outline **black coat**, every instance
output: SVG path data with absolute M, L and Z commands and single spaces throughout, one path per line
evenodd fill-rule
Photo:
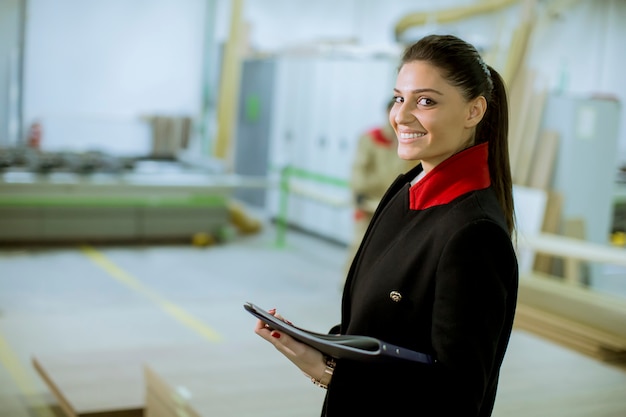
M 512 328 L 517 296 L 518 272 L 516 256 L 502 211 L 490 183 L 486 164 L 487 144 L 476 146 L 457 154 L 435 168 L 412 188 L 409 182 L 422 170 L 421 164 L 396 180 L 380 203 L 347 277 L 342 304 L 341 333 L 373 336 L 390 343 L 433 355 L 437 361 L 435 365 L 407 363 L 376 364 L 343 360 L 338 361 L 326 398 L 322 415 L 330 417 L 345 416 L 490 416 L 494 403 L 499 373 Z

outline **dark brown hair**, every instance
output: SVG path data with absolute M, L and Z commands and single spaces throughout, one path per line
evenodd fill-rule
M 496 70 L 486 64 L 474 46 L 453 35 L 428 35 L 406 48 L 401 60 L 401 65 L 414 61 L 425 61 L 440 69 L 444 78 L 452 85 L 459 89 L 464 98 L 469 101 L 480 96 L 486 97 L 487 109 L 482 121 L 476 126 L 475 144 L 488 142 L 488 165 L 492 184 L 505 215 L 509 233 L 513 232 L 515 225 L 511 174 L 508 145 L 508 107 L 506 90 L 503 80 Z

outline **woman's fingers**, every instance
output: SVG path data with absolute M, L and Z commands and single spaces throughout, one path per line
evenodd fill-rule
M 265 339 L 269 341 L 272 341 L 268 337 L 271 332 L 271 330 L 268 324 L 258 319 L 254 329 L 255 333 L 259 335 Z M 268 313 L 278 317 L 276 313 L 276 309 L 274 308 L 269 310 L 268 309 Z
M 257 320 L 255 327 L 255 333 L 260 334 L 261 334 L 260 332 L 269 330 L 268 325 L 264 322 L 260 320 Z
M 265 330 L 271 330 L 271 329 L 268 324 L 260 320 L 258 320 L 255 327 L 255 333 L 261 335 L 260 331 L 261 332 Z M 272 314 L 272 315 L 290 325 L 293 325 L 290 321 L 285 319 L 284 317 L 277 313 L 275 308 L 268 310 L 268 313 Z
M 273 315 L 275 316 L 275 317 L 283 321 L 288 324 L 292 325 L 292 323 L 288 320 L 284 318 L 284 317 L 277 313 Z
M 258 335 L 273 345 L 277 350 L 304 372 L 310 374 L 318 368 L 323 362 L 323 357 L 321 353 L 315 349 L 300 342 L 287 334 L 271 328 L 261 320 L 257 320 L 254 330 Z M 289 324 L 292 324 L 273 309 L 268 312 L 277 318 Z

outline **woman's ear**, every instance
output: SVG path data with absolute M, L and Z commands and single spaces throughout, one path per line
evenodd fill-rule
M 487 104 L 486 100 L 483 96 L 479 96 L 468 103 L 469 109 L 468 117 L 466 123 L 467 128 L 475 127 L 482 119 L 487 109 Z

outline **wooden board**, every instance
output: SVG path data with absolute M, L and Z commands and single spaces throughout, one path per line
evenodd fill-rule
M 559 141 L 558 132 L 548 130 L 540 132 L 538 142 L 535 147 L 531 168 L 526 181 L 526 186 L 548 190 L 551 188 L 552 177 L 558 148 Z
M 302 417 L 316 415 L 321 411 L 325 390 L 315 386 L 303 374 L 272 347 L 259 339 L 255 346 L 247 348 L 238 346 L 213 351 L 210 361 L 189 362 L 187 358 L 181 356 L 178 360 L 153 362 L 147 363 L 144 368 L 146 399 L 145 417 L 185 416 L 192 417 L 248 417 L 269 416 Z M 281 399 L 278 404 L 276 398 L 277 392 Z
M 544 221 L 541 230 L 543 232 L 555 234 L 559 233 L 560 229 L 562 205 L 563 205 L 563 197 L 560 193 L 552 191 L 547 191 L 547 202 L 544 217 Z M 558 259 L 548 254 L 537 252 L 535 256 L 533 271 L 548 274 L 555 274 L 555 270 L 557 266 Z
M 510 87 L 510 91 L 509 95 L 510 101 L 509 140 L 509 150 L 511 170 L 513 177 L 513 183 L 523 185 L 515 176 L 518 169 L 520 150 L 523 145 L 523 131 L 527 115 L 531 104 L 531 100 L 534 88 L 536 73 L 530 70 L 520 70 L 520 72 Z
M 524 329 L 601 360 L 626 362 L 626 299 L 597 292 L 586 287 L 571 285 L 552 277 L 540 275 L 526 275 L 521 277 L 519 285 L 518 304 L 514 326 Z
M 552 341 L 560 345 L 600 360 L 626 366 L 626 353 L 623 349 L 607 348 L 604 342 L 605 334 L 599 333 L 592 328 L 576 322 L 560 315 L 549 313 L 543 310 L 519 304 L 514 325 L 518 329 L 522 329 Z
M 35 356 L 32 360 L 34 368 L 46 384 L 58 402 L 59 406 L 68 417 L 85 417 L 89 416 L 108 417 L 138 417 L 143 415 L 143 396 L 141 366 L 143 355 L 137 351 L 121 353 L 109 352 L 99 352 L 91 354 L 73 354 L 42 356 Z
M 534 159 L 536 152 L 536 147 L 538 146 L 539 128 L 546 98 L 546 90 L 533 92 L 528 95 L 530 102 L 523 103 L 530 108 L 524 109 L 524 117 L 521 122 L 517 127 L 516 135 L 519 142 L 517 150 L 515 171 L 512 173 L 515 183 L 521 185 L 529 185 L 528 180 L 534 166 Z
M 522 247 L 529 248 L 537 252 L 540 252 L 564 258 L 571 258 L 583 261 L 607 264 L 621 266 L 626 266 L 626 248 L 620 248 L 569 237 L 548 233 L 541 233 L 537 234 L 524 234 L 519 236 L 518 244 Z
M 143 369 L 146 363 L 172 363 L 180 367 L 194 368 L 199 362 L 204 362 L 216 351 L 226 349 L 218 344 L 202 344 L 195 346 L 159 347 L 139 349 L 114 350 L 48 355 L 37 355 L 32 358 L 33 366 L 50 390 L 65 414 L 70 417 L 136 417 L 143 416 L 145 404 L 145 394 Z

